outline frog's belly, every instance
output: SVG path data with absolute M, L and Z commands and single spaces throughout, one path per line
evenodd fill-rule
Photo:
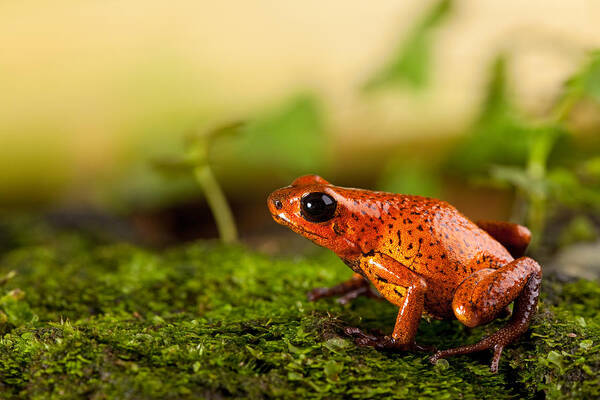
M 456 281 L 455 279 L 425 279 L 427 283 L 427 291 L 425 294 L 425 311 L 433 317 L 439 319 L 443 319 L 454 318 L 454 312 L 452 309 L 452 300 L 457 288 L 462 280 L 460 277 L 455 277 L 461 280 Z
M 433 317 L 439 319 L 443 319 L 454 318 L 454 314 L 452 308 L 452 301 L 457 287 L 453 284 L 447 284 L 446 282 L 432 281 L 427 281 L 427 290 L 425 296 L 425 311 Z

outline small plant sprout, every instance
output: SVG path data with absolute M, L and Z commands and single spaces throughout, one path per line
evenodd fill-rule
M 212 130 L 204 134 L 191 134 L 186 137 L 185 144 L 186 150 L 183 158 L 173 159 L 162 159 L 153 163 L 162 172 L 177 173 L 192 173 L 196 181 L 201 188 L 215 220 L 221 240 L 225 243 L 235 243 L 238 239 L 238 233 L 233 214 L 224 193 L 215 176 L 209 161 L 209 154 L 212 141 L 215 137 L 236 132 L 243 126 L 243 122 L 235 122 Z

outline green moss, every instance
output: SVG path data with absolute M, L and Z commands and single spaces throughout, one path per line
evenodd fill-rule
M 329 299 L 310 304 L 304 294 L 314 286 L 330 285 L 350 276 L 346 266 L 327 253 L 312 259 L 274 259 L 250 252 L 242 247 L 227 247 L 214 243 L 203 242 L 163 252 L 152 252 L 124 244 L 94 245 L 85 240 L 51 237 L 5 251 L 0 257 L 0 278 L 15 270 L 16 276 L 0 280 L 0 308 L 8 318 L 3 321 L 0 343 L 0 397 L 5 398 L 263 398 L 267 397 L 350 398 L 534 398 L 541 393 L 549 397 L 598 397 L 600 389 L 596 376 L 600 373 L 600 286 L 587 280 L 564 285 L 547 280 L 544 299 L 530 335 L 506 351 L 498 375 L 488 371 L 489 355 L 456 357 L 432 366 L 425 354 L 382 353 L 368 348 L 359 348 L 341 333 L 346 325 L 391 331 L 397 310 L 390 304 L 362 298 L 345 307 Z M 502 325 L 502 321 L 470 331 L 455 321 L 422 322 L 419 341 L 443 348 L 473 341 Z

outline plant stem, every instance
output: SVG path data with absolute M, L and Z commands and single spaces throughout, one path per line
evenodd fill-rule
M 527 218 L 527 223 L 529 227 L 534 234 L 532 238 L 531 248 L 535 249 L 537 246 L 545 228 L 545 223 L 547 215 L 547 200 L 548 194 L 545 180 L 547 161 L 551 150 L 554 144 L 556 135 L 554 131 L 546 131 L 534 141 L 530 150 L 526 171 L 532 185 L 527 192 L 529 203 L 529 208 Z
M 197 181 L 201 187 L 206 197 L 209 206 L 212 212 L 214 218 L 222 241 L 226 243 L 235 243 L 238 239 L 238 235 L 237 230 L 232 213 L 224 194 L 213 173 L 208 164 L 205 164 L 194 168 L 194 174 Z
M 527 173 L 534 185 L 527 193 L 529 204 L 527 219 L 527 224 L 534 233 L 530 247 L 535 249 L 540 242 L 541 234 L 544 232 L 547 215 L 548 195 L 545 180 L 546 176 L 548 159 L 551 151 L 556 141 L 557 136 L 556 132 L 568 117 L 572 109 L 580 98 L 581 94 L 580 91 L 572 91 L 564 96 L 556 105 L 553 109 L 549 119 L 550 129 L 546 132 L 532 144 L 529 154 L 527 165 Z

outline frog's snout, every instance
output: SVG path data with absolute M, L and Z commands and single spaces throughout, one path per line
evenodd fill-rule
M 286 212 L 283 209 L 283 201 L 280 196 L 277 195 L 277 192 L 273 192 L 269 197 L 267 201 L 269 210 L 273 218 L 276 222 L 280 224 L 290 226 L 291 222 L 287 216 Z
M 277 192 L 274 192 L 269 195 L 267 202 L 268 207 L 271 214 L 275 215 L 280 213 L 283 207 L 283 205 L 282 201 L 278 195 L 277 196 Z

